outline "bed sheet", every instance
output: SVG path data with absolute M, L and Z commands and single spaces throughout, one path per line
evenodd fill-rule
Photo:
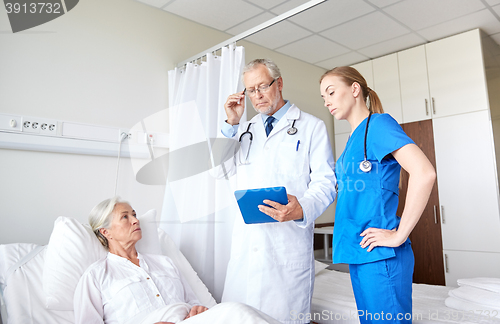
M 315 278 L 315 284 L 311 310 L 312 320 L 321 324 L 330 323 L 354 324 L 359 323 L 357 316 L 357 310 L 349 274 L 326 269 L 319 272 Z M 413 323 L 425 324 L 438 323 L 483 323 L 500 324 L 500 319 L 461 311 L 450 308 L 445 305 L 445 300 L 448 296 L 448 290 L 456 288 L 442 286 L 419 284 L 413 284 Z

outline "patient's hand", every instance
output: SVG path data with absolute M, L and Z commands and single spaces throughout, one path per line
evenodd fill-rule
M 197 305 L 198 306 L 193 306 L 190 311 L 188 315 L 187 315 L 185 319 L 187 319 L 198 314 L 205 312 L 205 311 L 209 309 L 203 306 Z

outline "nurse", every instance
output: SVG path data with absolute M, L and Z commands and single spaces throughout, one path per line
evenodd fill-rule
M 284 205 L 268 201 L 263 201 L 275 208 L 260 206 L 262 211 L 280 222 L 246 225 L 240 216 L 235 219 L 230 260 L 228 266 L 222 301 L 241 302 L 254 307 L 284 323 L 296 324 L 309 322 L 312 293 L 314 282 L 314 261 L 313 238 L 314 222 L 332 202 L 335 196 L 335 185 L 334 162 L 325 122 L 301 110 L 282 96 L 284 82 L 276 63 L 265 59 L 257 59 L 247 64 L 243 71 L 245 90 L 229 96 L 225 105 L 227 119 L 221 130 L 225 136 L 240 142 L 241 148 L 232 159 L 224 163 L 228 175 L 235 175 L 237 189 L 249 189 L 282 186 L 286 187 L 289 203 Z M 245 98 L 249 99 L 258 114 L 248 122 L 240 122 L 244 111 Z
M 350 67 L 337 67 L 325 73 L 320 80 L 320 92 L 329 111 L 338 120 L 348 120 L 352 130 L 345 148 L 336 165 L 336 174 L 338 182 L 338 195 L 333 240 L 333 263 L 348 263 L 357 306 L 360 323 L 412 323 L 412 279 L 414 264 L 414 257 L 408 237 L 418 221 L 426 205 L 436 177 L 435 170 L 424 154 L 404 132 L 398 123 L 389 115 L 384 113 L 379 99 L 376 93 L 368 87 L 365 80 L 358 71 Z M 401 217 L 396 216 L 398 201 L 398 190 L 401 166 L 409 173 L 409 182 L 405 207 Z

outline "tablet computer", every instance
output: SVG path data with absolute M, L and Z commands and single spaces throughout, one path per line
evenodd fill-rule
M 285 187 L 272 187 L 268 188 L 264 188 L 243 190 L 238 190 L 234 193 L 244 220 L 245 224 L 276 222 L 278 221 L 262 212 L 258 209 L 258 205 L 264 205 L 270 207 L 272 207 L 262 202 L 266 199 L 277 202 L 284 205 L 288 203 L 287 193 Z

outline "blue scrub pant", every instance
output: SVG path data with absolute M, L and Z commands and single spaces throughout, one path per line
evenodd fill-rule
M 370 323 L 412 323 L 412 281 L 414 265 L 414 256 L 411 248 L 411 244 L 408 240 L 400 246 L 394 249 L 397 256 L 388 259 L 364 264 L 349 265 L 351 280 L 358 310 L 359 319 L 361 324 Z

